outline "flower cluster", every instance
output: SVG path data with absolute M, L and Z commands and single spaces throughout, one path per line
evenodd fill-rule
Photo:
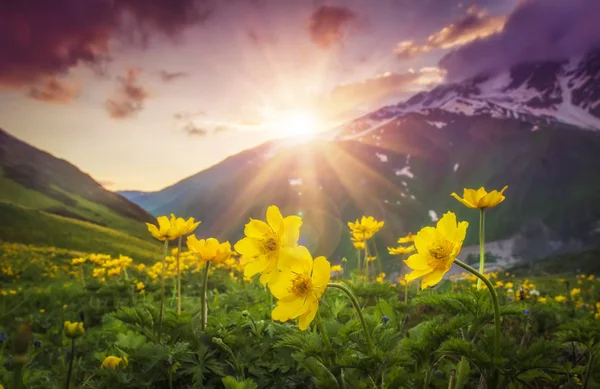
M 300 230 L 302 219 L 298 216 L 288 216 L 284 218 L 277 206 L 269 206 L 266 213 L 266 221 L 251 219 L 245 227 L 245 237 L 235 244 L 235 250 L 241 254 L 243 260 L 247 261 L 244 274 L 249 277 L 261 273 L 260 282 L 264 285 L 268 285 L 269 289 L 278 302 L 272 313 L 272 319 L 280 321 L 286 321 L 300 317 L 299 328 L 305 330 L 316 315 L 320 299 L 324 292 L 330 279 L 331 266 L 325 257 L 318 257 L 313 260 L 312 256 L 306 247 L 298 245 Z

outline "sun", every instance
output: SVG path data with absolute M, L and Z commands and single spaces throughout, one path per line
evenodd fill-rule
M 282 112 L 274 117 L 270 127 L 281 136 L 286 137 L 311 137 L 319 131 L 320 123 L 318 116 L 314 113 L 309 111 L 303 111 L 299 110 L 297 111 Z

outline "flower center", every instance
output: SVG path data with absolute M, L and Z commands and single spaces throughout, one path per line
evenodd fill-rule
M 450 241 L 443 239 L 439 239 L 432 244 L 429 249 L 429 254 L 430 260 L 428 261 L 430 266 L 436 268 L 445 266 L 448 259 L 453 249 L 453 245 Z
M 264 248 L 266 252 L 272 252 L 277 250 L 278 246 L 278 245 L 277 241 L 273 238 L 269 238 L 264 241 Z
M 292 282 L 291 292 L 297 297 L 306 297 L 311 293 L 313 288 L 311 279 L 308 275 L 299 274 Z

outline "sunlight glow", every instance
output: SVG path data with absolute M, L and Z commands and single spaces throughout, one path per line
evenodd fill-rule
M 322 127 L 318 116 L 313 112 L 306 110 L 296 110 L 292 111 L 277 112 L 273 115 L 268 126 L 277 136 L 284 137 L 310 137 L 317 133 Z

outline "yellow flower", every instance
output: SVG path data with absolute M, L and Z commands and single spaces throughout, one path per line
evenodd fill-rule
M 547 303 L 547 298 L 545 297 L 538 297 L 538 300 L 539 302 L 544 304 Z
M 140 270 L 140 272 L 144 270 L 146 266 L 145 264 L 138 264 L 136 267 L 139 272 Z
M 570 294 L 572 298 L 573 298 L 581 293 L 581 289 L 579 288 L 573 288 L 572 290 L 571 288 Z
M 63 305 L 63 309 L 65 309 L 69 306 L 66 304 L 65 304 Z
M 272 312 L 272 319 L 284 322 L 299 317 L 299 330 L 306 330 L 318 311 L 319 300 L 325 291 L 330 278 L 331 266 L 325 257 L 321 256 L 313 260 L 311 255 L 306 247 L 300 246 L 294 250 L 294 256 L 282 258 L 283 270 L 276 275 L 269 283 L 270 292 L 278 299 L 277 305 Z
M 512 289 L 514 285 L 513 284 L 512 282 L 508 282 L 503 286 L 507 289 Z
M 116 276 L 121 274 L 121 267 L 114 267 L 116 268 L 109 269 L 107 273 L 108 276 Z
M 82 264 L 86 262 L 86 258 L 82 257 L 78 258 L 73 258 L 71 262 L 72 265 L 78 265 Z
M 567 301 L 567 298 L 565 296 L 559 295 L 557 296 L 555 296 L 555 301 L 560 303 L 563 302 Z
M 499 288 L 504 286 L 504 283 L 501 281 L 496 281 L 495 288 Z
M 142 282 L 137 282 L 136 287 L 136 291 L 140 293 L 144 293 L 145 287 L 144 283 Z
M 411 233 L 409 233 L 404 237 L 402 237 L 398 239 L 397 243 L 400 244 L 410 243 L 414 242 L 415 237 L 416 236 Z
M 372 238 L 375 233 L 381 229 L 384 225 L 384 221 L 378 221 L 372 216 L 363 216 L 359 222 L 358 218 L 354 223 L 348 221 L 348 225 L 355 240 L 366 240 Z
M 331 272 L 341 272 L 342 270 L 342 266 L 340 265 L 334 265 L 332 266 L 331 267 Z
M 128 361 L 127 357 L 122 357 L 124 358 L 113 356 L 109 356 L 104 359 L 104 360 L 101 365 L 101 368 L 107 368 L 116 369 L 121 364 L 123 368 L 128 366 Z
M 459 254 L 466 235 L 468 223 L 463 221 L 457 224 L 455 213 L 447 212 L 437 223 L 436 227 L 425 227 L 419 231 L 415 239 L 415 245 L 417 252 L 404 261 L 413 271 L 405 276 L 409 282 L 420 277 L 424 277 L 421 284 L 423 289 L 429 286 L 432 286 L 440 282 L 443 276 L 452 266 L 455 257 Z
M 146 223 L 148 230 L 152 235 L 155 238 L 161 241 L 168 240 L 172 240 L 178 237 L 177 236 L 173 236 L 170 222 L 168 217 L 164 216 L 159 216 L 157 219 L 158 224 L 158 228 L 154 224 Z
M 595 279 L 595 275 L 594 274 L 590 274 L 587 278 L 588 281 L 593 281 Z
M 195 222 L 193 216 L 186 220 L 180 217 L 178 218 L 173 214 L 171 214 L 170 224 L 173 235 L 178 237 L 186 235 L 194 231 L 201 222 Z
M 267 208 L 266 217 L 266 224 L 264 221 L 252 219 L 246 224 L 244 232 L 245 237 L 236 243 L 234 247 L 237 252 L 248 261 L 244 269 L 244 273 L 245 277 L 251 277 L 262 272 L 260 279 L 261 284 L 265 285 L 277 274 L 279 261 L 290 256 L 291 249 L 297 248 L 302 219 L 298 216 L 288 216 L 284 218 L 277 206 L 271 206 Z
M 226 261 L 231 255 L 231 246 L 228 241 L 221 243 L 215 238 L 204 239 L 198 240 L 194 234 L 187 237 L 187 248 L 196 255 L 196 257 L 205 262 L 211 262 L 218 265 Z
M 463 197 L 459 197 L 455 192 L 450 195 L 469 208 L 478 209 L 493 208 L 505 199 L 503 193 L 509 186 L 505 186 L 499 193 L 496 189 L 488 193 L 483 186 L 477 190 L 464 188 Z
M 85 330 L 82 322 L 75 322 L 65 321 L 64 324 L 64 332 L 67 337 L 73 339 L 81 336 L 84 334 Z
M 364 240 L 358 240 L 352 239 L 354 247 L 359 250 L 363 250 L 365 248 L 365 244 Z
M 376 260 L 376 257 L 374 256 L 369 256 L 367 257 L 366 258 L 367 262 L 371 262 Z
M 40 313 L 45 313 L 46 311 L 46 310 L 42 308 L 42 309 L 39 310 Z
M 380 273 L 376 279 L 376 282 L 381 283 L 383 283 L 386 275 L 385 273 Z
M 410 253 L 414 251 L 416 247 L 412 246 L 399 246 L 396 248 L 388 247 L 388 250 L 389 254 L 394 255 L 402 255 Z
M 99 277 L 105 275 L 106 271 L 106 269 L 104 268 L 95 268 L 93 271 L 93 277 Z

